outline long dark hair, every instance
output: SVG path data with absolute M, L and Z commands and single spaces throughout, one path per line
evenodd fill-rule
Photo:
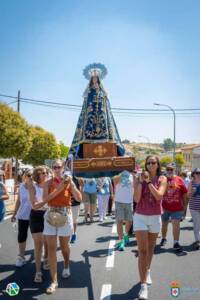
M 148 171 L 147 164 L 148 160 L 151 158 L 155 158 L 157 163 L 157 168 L 156 175 L 159 176 L 161 175 L 161 167 L 160 162 L 158 157 L 154 155 L 149 155 L 146 157 L 145 164 L 145 170 Z
M 92 76 L 90 80 L 89 87 L 91 88 L 93 85 L 93 77 L 95 76 Z M 99 86 L 100 86 L 100 80 L 98 76 L 96 74 L 95 77 L 97 77 L 97 81 Z

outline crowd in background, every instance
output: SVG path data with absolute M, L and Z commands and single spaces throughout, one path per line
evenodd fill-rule
M 84 222 L 91 224 L 95 221 L 104 222 L 109 216 L 114 214 L 117 226 L 118 240 L 116 244 L 116 250 L 123 251 L 129 242 L 130 236 L 134 231 L 138 248 L 138 265 L 141 284 L 141 289 L 139 293 L 139 299 L 148 299 L 148 286 L 152 284 L 150 269 L 157 238 L 160 233 L 161 237 L 160 247 L 164 247 L 167 242 L 167 234 L 169 222 L 172 224 L 173 244 L 174 251 L 179 252 L 183 251 L 180 241 L 180 223 L 186 216 L 188 204 L 192 218 L 195 238 L 194 245 L 195 249 L 200 249 L 200 169 L 196 168 L 189 177 L 186 171 L 176 175 L 176 170 L 174 164 L 168 164 L 165 170 L 161 170 L 159 159 L 151 155 L 146 158 L 144 171 L 130 173 L 125 170 L 112 178 L 107 177 L 86 179 L 74 177 L 72 173 L 65 176 L 63 160 L 55 160 L 50 168 L 46 166 L 39 166 L 31 170 L 24 170 L 18 189 L 18 195 L 11 221 L 18 223 L 18 255 L 16 261 L 16 267 L 22 267 L 25 263 L 26 245 L 29 227 L 34 243 L 35 271 L 34 282 L 39 283 L 44 281 L 42 269 L 50 271 L 51 282 L 47 289 L 48 294 L 53 294 L 58 286 L 57 275 L 57 239 L 58 237 L 63 258 L 63 266 L 62 277 L 67 279 L 70 275 L 70 243 L 74 244 L 77 240 L 77 228 L 81 202 L 84 209 Z M 0 223 L 3 219 L 5 214 L 5 201 L 10 197 L 3 181 L 3 176 L 0 172 Z

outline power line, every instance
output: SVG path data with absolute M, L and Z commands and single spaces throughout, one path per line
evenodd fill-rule
M 12 104 L 17 103 L 17 100 L 10 102 L 7 103 L 7 105 L 11 105 Z
M 59 102 L 50 101 L 44 100 L 40 100 L 28 98 L 25 98 L 21 97 L 20 99 L 24 101 L 22 102 L 33 102 L 37 103 L 53 105 L 60 106 L 72 107 L 76 108 L 80 108 L 83 106 L 79 105 L 71 104 Z M 122 111 L 131 113 L 130 112 L 130 111 L 137 112 L 141 111 L 148 112 L 168 112 L 168 110 L 166 109 L 147 109 L 125 108 L 114 108 L 113 106 L 112 110 L 115 111 Z M 200 111 L 200 108 L 185 108 L 181 109 L 175 109 L 176 112 L 193 111 Z M 17 97 L 11 96 L 10 95 L 0 94 L 1 97 L 4 97 L 8 98 L 17 99 Z
M 164 117 L 169 117 L 172 115 L 168 112 L 164 113 L 156 112 L 119 112 L 115 111 L 112 113 L 119 116 L 138 117 L 152 117 L 156 116 L 159 117 L 166 116 Z M 37 103 L 30 101 L 26 101 L 22 100 L 21 102 L 28 104 L 37 105 L 50 108 L 59 109 L 70 111 L 79 112 L 80 114 L 81 109 L 78 108 L 64 107 L 53 105 L 41 103 Z M 182 112 L 175 114 L 179 117 L 200 117 L 200 112 L 185 112 L 181 113 Z

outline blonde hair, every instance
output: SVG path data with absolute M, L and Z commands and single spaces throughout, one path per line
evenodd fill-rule
M 63 167 L 64 166 L 64 162 L 60 159 L 56 159 L 52 161 L 52 169 L 53 167 L 56 163 L 63 165 L 61 166 Z

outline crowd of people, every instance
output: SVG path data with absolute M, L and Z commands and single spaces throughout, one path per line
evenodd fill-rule
M 191 178 L 188 177 L 186 172 L 182 172 L 179 176 L 175 174 L 175 168 L 174 164 L 168 164 L 164 172 L 161 168 L 158 157 L 151 155 L 145 159 L 145 169 L 141 172 L 130 172 L 125 170 L 113 178 L 96 178 L 85 179 L 72 176 L 64 176 L 64 165 L 62 160 L 53 161 L 51 169 L 46 166 L 38 166 L 32 171 L 27 169 L 23 175 L 22 182 L 19 186 L 17 199 L 11 221 L 18 223 L 18 256 L 16 262 L 16 267 L 22 267 L 25 263 L 26 244 L 29 227 L 34 243 L 35 273 L 34 282 L 39 283 L 43 282 L 42 269 L 50 271 L 51 282 L 46 291 L 49 294 L 53 294 L 58 286 L 57 271 L 57 239 L 58 237 L 63 258 L 63 266 L 62 277 L 67 279 L 70 275 L 70 243 L 76 243 L 77 237 L 77 227 L 81 201 L 84 207 L 84 222 L 93 224 L 98 207 L 98 222 L 104 222 L 109 214 L 113 213 L 112 207 L 114 207 L 118 238 L 116 245 L 116 250 L 123 251 L 129 242 L 130 233 L 134 232 L 136 238 L 138 250 L 138 265 L 141 287 L 139 294 L 139 299 L 148 299 L 148 286 L 152 284 L 150 269 L 158 235 L 161 234 L 160 248 L 167 244 L 167 234 L 169 222 L 172 224 L 173 244 L 174 251 L 181 252 L 182 248 L 180 241 L 180 223 L 186 215 L 188 204 L 192 216 L 195 240 L 194 245 L 196 250 L 200 249 L 200 168 L 193 170 Z M 0 184 L 0 223 L 5 215 L 5 200 L 10 197 L 1 177 Z

